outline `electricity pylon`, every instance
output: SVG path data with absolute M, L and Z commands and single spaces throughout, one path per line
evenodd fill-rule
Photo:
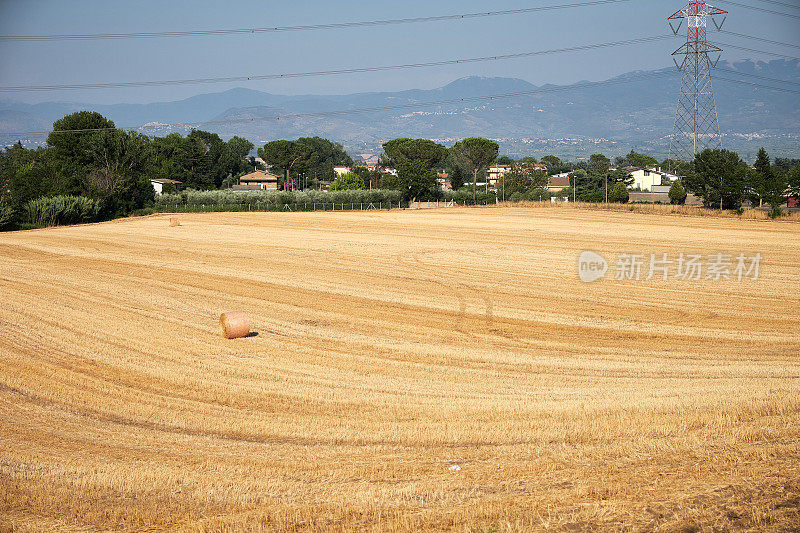
M 696 154 L 707 148 L 715 149 L 722 147 L 721 137 L 711 76 L 711 69 L 716 67 L 722 50 L 707 40 L 707 21 L 710 16 L 717 30 L 721 30 L 728 12 L 712 6 L 703 1 L 690 1 L 687 7 L 678 11 L 667 19 L 673 31 L 677 36 L 684 21 L 687 23 L 687 42 L 671 55 L 684 57 L 680 62 L 673 57 L 675 64 L 682 73 L 681 91 L 678 102 L 673 134 L 670 143 L 670 158 L 676 160 L 692 161 Z M 718 25 L 714 17 L 724 15 L 722 20 Z M 716 54 L 716 59 L 712 61 L 708 54 Z M 678 21 L 676 27 L 672 21 Z

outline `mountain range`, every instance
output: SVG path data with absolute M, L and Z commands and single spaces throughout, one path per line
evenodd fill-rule
M 84 103 L 52 102 L 29 104 L 0 99 L 0 144 L 12 143 L 21 137 L 31 143 L 42 142 L 42 135 L 5 135 L 1 132 L 49 131 L 54 121 L 77 110 L 88 109 L 99 112 L 120 126 L 154 135 L 188 131 L 195 127 L 219 133 L 224 139 L 237 134 L 259 145 L 271 140 L 316 135 L 341 142 L 353 153 L 375 152 L 383 140 L 403 136 L 431 138 L 447 143 L 469 136 L 478 135 L 499 140 L 508 155 L 534 155 L 543 151 L 576 157 L 599 151 L 615 155 L 632 149 L 664 155 L 674 119 L 681 74 L 675 69 L 632 72 L 600 82 L 580 82 L 566 86 L 546 85 L 537 86 L 521 79 L 465 77 L 438 89 L 332 95 L 279 95 L 243 88 L 195 96 L 181 101 L 141 104 L 92 105 Z M 800 99 L 795 91 L 800 84 L 800 60 L 779 60 L 767 62 L 747 61 L 720 63 L 713 74 L 718 113 L 726 147 L 755 152 L 763 143 L 777 156 L 800 156 Z M 781 87 L 789 91 L 767 89 L 763 86 Z

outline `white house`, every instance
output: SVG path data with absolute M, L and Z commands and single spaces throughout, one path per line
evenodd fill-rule
M 149 179 L 155 191 L 156 195 L 162 195 L 165 185 L 173 185 L 177 190 L 177 186 L 183 182 L 167 179 Z
M 678 176 L 670 173 L 664 172 L 659 169 L 653 168 L 627 167 L 624 170 L 630 173 L 634 180 L 632 188 L 638 188 L 644 191 L 651 191 L 654 186 L 659 186 L 663 183 L 670 184 L 678 178 Z

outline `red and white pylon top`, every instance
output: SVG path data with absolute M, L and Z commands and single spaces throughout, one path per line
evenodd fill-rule
M 707 41 L 707 20 L 708 16 L 721 15 L 727 14 L 727 11 L 715 7 L 708 4 L 704 1 L 690 1 L 687 7 L 678 11 L 668 18 L 668 20 L 680 20 L 687 19 L 687 40 L 692 41 Z

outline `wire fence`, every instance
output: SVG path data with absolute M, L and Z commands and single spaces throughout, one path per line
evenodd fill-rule
M 325 211 L 380 211 L 398 209 L 425 209 L 455 207 L 462 205 L 475 205 L 474 201 L 455 202 L 454 200 L 441 201 L 419 202 L 402 201 L 347 203 L 284 203 L 262 202 L 211 204 L 181 203 L 173 203 L 157 204 L 153 210 L 157 212 L 182 213 L 209 212 L 302 212 Z M 487 201 L 478 201 L 477 205 L 488 205 Z

